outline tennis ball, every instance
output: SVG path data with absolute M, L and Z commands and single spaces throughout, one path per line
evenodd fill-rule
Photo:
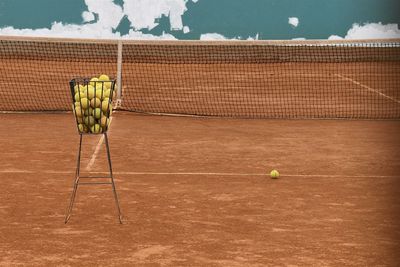
M 90 107 L 84 110 L 84 114 L 85 116 L 89 116 L 92 115 L 93 111 L 94 110 Z
M 94 86 L 95 86 L 97 81 L 98 81 L 100 80 L 96 77 L 95 77 L 91 78 L 91 79 L 89 83 L 89 85 Z
M 104 112 L 104 116 L 109 117 L 112 115 L 113 109 L 112 103 L 109 104 L 109 109 Z
M 276 170 L 272 170 L 270 173 L 270 177 L 274 179 L 277 179 L 279 176 L 279 172 Z
M 112 86 L 112 82 L 110 81 L 106 81 L 105 83 L 104 81 L 105 88 L 110 89 Z
M 79 107 L 75 107 L 74 112 L 77 118 L 78 117 L 82 117 L 83 113 L 81 108 Z
M 80 89 L 78 84 L 74 86 L 74 94 L 76 94 L 79 90 Z
M 97 98 L 101 99 L 103 98 L 104 90 L 106 90 L 105 86 L 103 89 L 103 83 L 98 83 L 96 86 L 95 90 L 95 94 Z
M 95 96 L 95 87 L 90 85 L 89 85 L 87 89 L 87 96 L 89 100 L 90 98 L 90 100 L 94 98 Z
M 102 131 L 102 129 L 99 124 L 94 124 L 91 128 L 91 132 L 94 133 L 101 133 Z
M 82 85 L 81 84 L 80 89 L 79 91 L 85 95 L 86 97 L 87 95 L 87 86 Z
M 96 108 L 100 107 L 102 102 L 101 101 L 99 98 L 96 97 L 94 98 L 90 101 L 90 105 L 92 108 Z
M 84 117 L 77 117 L 76 119 L 79 124 L 83 124 L 84 123 L 83 118 Z
M 85 97 L 85 95 L 81 92 L 77 92 L 76 94 L 75 92 L 74 98 L 76 102 L 79 101 L 80 101 L 80 99 Z
M 100 125 L 104 128 L 108 126 L 110 121 L 107 117 L 103 116 L 100 121 Z
M 89 126 L 93 126 L 95 123 L 95 118 L 92 116 L 85 116 L 84 119 L 84 123 Z
M 110 96 L 111 89 L 110 91 L 110 89 L 106 89 L 103 93 L 102 99 L 104 100 L 105 98 L 109 98 Z
M 89 100 L 86 98 L 81 98 L 80 104 L 81 102 L 81 106 L 83 109 L 87 109 L 89 106 Z
M 95 108 L 92 113 L 95 119 L 99 119 L 101 118 L 102 110 L 99 108 Z
M 84 133 L 88 132 L 88 127 L 85 125 L 80 123 L 79 125 L 78 123 L 78 128 L 79 132 L 86 132 Z
M 101 103 L 101 108 L 104 113 L 107 114 L 110 103 L 109 102 L 109 98 L 105 98 Z
M 108 75 L 104 74 L 103 74 L 99 76 L 98 80 L 103 81 L 109 81 L 110 79 Z

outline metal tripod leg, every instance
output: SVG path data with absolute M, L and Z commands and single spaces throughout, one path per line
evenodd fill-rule
M 70 202 L 66 216 L 65 220 L 65 224 L 67 223 L 71 215 L 72 210 L 75 199 L 79 181 L 80 167 L 81 148 L 82 146 L 82 134 L 80 134 L 80 141 L 78 153 L 78 158 L 77 162 L 76 175 L 73 188 L 73 193 L 72 191 Z
M 107 154 L 109 166 L 109 169 L 111 181 L 114 197 L 118 211 L 119 221 L 122 225 L 122 214 L 121 212 L 117 194 L 113 176 L 112 169 L 111 159 L 110 154 L 108 140 L 107 133 L 104 133 L 105 141 L 107 150 Z
M 76 173 L 73 190 L 71 197 L 70 203 L 68 208 L 65 220 L 65 224 L 66 223 L 68 222 L 71 215 L 79 183 L 80 179 L 81 178 L 110 178 L 112 182 L 108 183 L 94 183 L 96 182 L 88 183 L 80 183 L 83 184 L 93 184 L 91 185 L 98 184 L 110 184 L 112 185 L 113 193 L 118 212 L 119 221 L 122 225 L 122 215 L 121 210 L 119 204 L 118 198 L 114 181 L 113 177 L 111 160 L 108 141 L 108 137 L 106 133 L 104 133 L 107 155 L 110 176 L 109 177 L 80 177 L 80 164 L 82 145 L 82 139 L 83 135 L 81 133 L 80 138 L 80 142 L 79 146 L 77 166 Z

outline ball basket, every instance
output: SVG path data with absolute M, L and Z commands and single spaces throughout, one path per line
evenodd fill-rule
M 82 78 L 75 78 L 70 81 L 70 87 L 72 99 L 72 108 L 78 131 L 80 138 L 76 174 L 73 189 L 71 196 L 70 202 L 65 219 L 65 224 L 69 221 L 72 211 L 77 191 L 79 185 L 97 185 L 110 184 L 112 187 L 115 201 L 118 213 L 119 221 L 122 225 L 122 217 L 114 181 L 109 147 L 107 133 L 111 119 L 114 90 L 116 86 L 115 80 L 106 78 L 105 80 Z M 84 135 L 95 135 L 102 134 L 99 144 L 105 142 L 106 148 L 109 171 L 109 175 L 101 176 L 92 176 L 94 175 L 82 176 L 80 173 L 82 141 Z
M 115 80 L 111 79 L 107 81 L 94 81 L 87 78 L 75 78 L 70 81 L 70 87 L 72 99 L 72 109 L 75 116 L 77 128 L 80 134 L 99 134 L 107 132 L 110 121 L 110 117 L 112 113 L 113 104 L 113 98 L 115 86 Z

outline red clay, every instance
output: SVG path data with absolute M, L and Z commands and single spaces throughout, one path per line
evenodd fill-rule
M 114 171 L 124 219 L 123 226 L 118 223 L 111 188 L 104 186 L 80 187 L 72 216 L 68 224 L 63 223 L 72 187 L 79 139 L 72 114 L 1 114 L 0 136 L 1 154 L 0 177 L 3 189 L 0 195 L 0 265 L 63 266 L 331 266 L 399 266 L 398 252 L 400 248 L 400 156 L 399 121 L 299 120 L 242 120 L 145 116 L 119 112 L 115 113 L 109 134 Z M 87 136 L 85 142 L 82 169 L 86 167 L 101 136 Z M 107 172 L 104 146 L 91 171 Z M 273 181 L 264 174 L 275 168 L 281 172 L 281 178 Z

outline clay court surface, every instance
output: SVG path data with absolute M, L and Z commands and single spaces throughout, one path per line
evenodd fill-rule
M 0 266 L 30 265 L 35 266 L 398 266 L 400 246 L 400 121 L 310 120 L 252 120 L 156 116 L 116 112 L 108 134 L 117 189 L 123 215 L 123 225 L 119 224 L 110 185 L 80 186 L 72 216 L 67 225 L 63 223 L 73 184 L 79 138 L 72 114 L 1 114 L 0 135 L 1 155 L 0 175 L 2 186 L 0 197 Z M 101 136 L 84 136 L 84 149 L 82 170 L 105 174 L 107 170 L 104 144 L 98 148 Z M 275 167 L 282 173 L 280 179 L 272 180 L 265 174 Z

